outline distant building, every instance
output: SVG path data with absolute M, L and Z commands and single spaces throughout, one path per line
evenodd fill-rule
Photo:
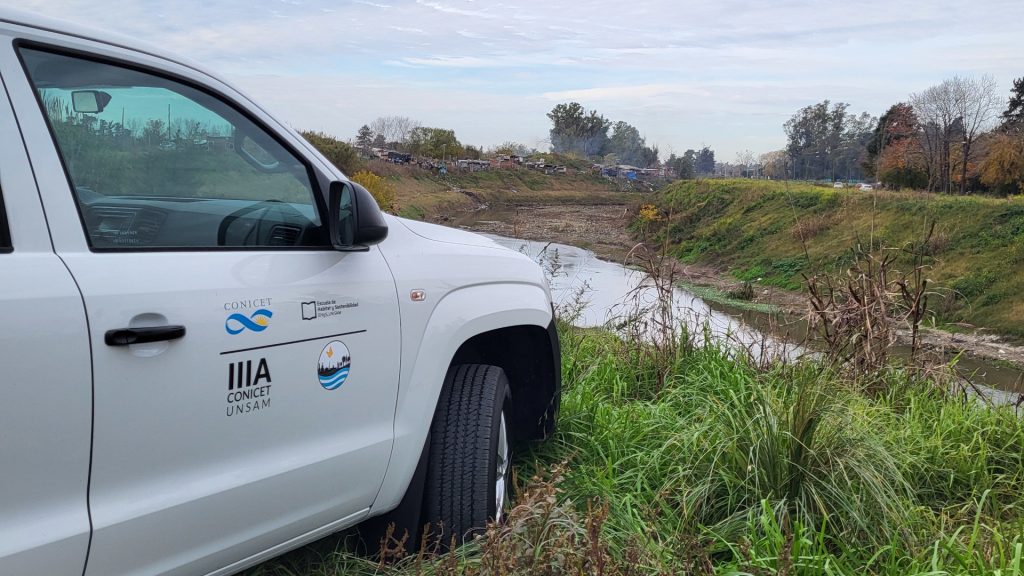
M 456 167 L 462 171 L 474 172 L 488 170 L 491 168 L 491 163 L 487 160 L 460 159 L 456 161 Z

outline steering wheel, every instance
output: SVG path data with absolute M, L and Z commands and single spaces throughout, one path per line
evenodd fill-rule
M 268 245 L 269 235 L 274 226 L 285 224 L 290 224 L 305 228 L 301 223 L 308 220 L 302 213 L 288 203 L 278 200 L 264 200 L 239 209 L 225 216 L 218 227 L 217 238 L 217 246 L 263 246 Z M 241 237 L 228 244 L 228 232 L 234 226 L 246 226 L 241 232 Z M 264 211 L 256 217 L 243 219 L 247 215 L 260 210 Z

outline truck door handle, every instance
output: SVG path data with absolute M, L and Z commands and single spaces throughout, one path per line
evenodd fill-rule
M 125 328 L 109 330 L 105 333 L 105 344 L 112 346 L 126 346 L 134 344 L 138 344 L 172 340 L 182 338 L 186 332 L 185 327 L 180 325 L 165 325 L 167 326 Z

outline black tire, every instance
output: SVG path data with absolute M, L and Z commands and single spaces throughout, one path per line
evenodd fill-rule
M 482 532 L 488 522 L 500 514 L 498 482 L 499 439 L 503 420 L 505 424 L 504 499 L 508 498 L 508 462 L 511 455 L 511 437 L 509 404 L 510 396 L 508 381 L 502 369 L 494 366 L 472 364 L 453 367 L 440 397 L 431 430 L 428 471 L 424 496 L 425 521 L 430 522 L 432 534 L 440 537 L 438 544 L 446 548 L 454 537 L 457 545 Z

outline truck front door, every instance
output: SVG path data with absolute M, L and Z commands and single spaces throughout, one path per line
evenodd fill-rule
M 0 519 L 0 575 L 80 574 L 85 562 L 89 536 L 87 494 L 92 396 L 87 327 L 82 300 L 70 274 L 54 253 L 25 150 L 0 78 Z
M 293 538 L 353 522 L 366 512 L 380 487 L 392 445 L 400 337 L 395 284 L 379 250 L 346 254 L 330 249 L 318 174 L 285 133 L 275 133 L 258 110 L 239 107 L 226 86 L 178 79 L 195 72 L 160 60 L 97 45 L 88 56 L 49 45 L 23 44 L 17 50 L 29 78 L 14 104 L 28 133 L 47 135 L 27 142 L 41 178 L 40 186 L 57 250 L 81 288 L 90 323 L 95 381 L 95 422 L 90 501 L 94 532 L 86 574 L 159 573 L 176 568 L 198 574 L 246 558 Z

